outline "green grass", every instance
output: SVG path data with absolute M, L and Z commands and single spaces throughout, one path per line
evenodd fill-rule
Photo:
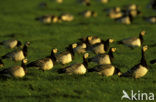
M 15 39 L 19 39 L 23 42 L 30 41 L 31 45 L 29 49 L 29 54 L 28 58 L 30 62 L 36 59 L 41 58 L 50 54 L 51 49 L 55 47 L 62 51 L 64 47 L 71 43 L 76 42 L 78 38 L 89 35 L 95 35 L 101 37 L 102 39 L 113 38 L 117 41 L 124 38 L 132 36 L 138 36 L 138 33 L 143 29 L 147 31 L 147 33 L 145 36 L 145 44 L 151 45 L 156 43 L 155 37 L 156 25 L 148 23 L 142 20 L 141 16 L 137 17 L 131 25 L 124 25 L 116 22 L 112 20 L 107 17 L 105 12 L 102 11 L 103 8 L 108 8 L 116 6 L 122 6 L 130 4 L 135 3 L 139 5 L 143 13 L 142 15 L 145 16 L 153 15 L 156 13 L 150 9 L 146 9 L 147 3 L 150 1 L 144 0 L 140 1 L 134 0 L 112 0 L 107 4 L 105 5 L 98 2 L 91 2 L 93 3 L 91 7 L 86 7 L 77 3 L 76 0 L 64 0 L 65 2 L 61 4 L 57 4 L 51 0 L 44 0 L 48 3 L 49 9 L 41 9 L 37 6 L 42 0 L 3 0 L 0 4 L 0 41 L 7 39 L 12 39 L 9 34 L 15 33 Z M 54 70 L 44 72 L 31 68 L 25 78 L 21 79 L 15 79 L 13 78 L 5 80 L 0 80 L 0 102 L 5 102 L 9 101 L 14 102 L 34 102 L 38 101 L 45 102 L 49 101 L 56 102 L 121 102 L 122 90 L 126 90 L 128 93 L 131 90 L 145 92 L 153 92 L 156 96 L 156 68 L 155 70 L 156 65 L 150 65 L 149 62 L 152 59 L 156 58 L 155 54 L 156 52 L 156 47 L 152 47 L 147 51 L 146 56 L 150 69 L 147 75 L 140 79 L 134 80 L 136 79 L 121 78 L 114 76 L 108 78 L 103 76 L 101 76 L 96 73 L 88 73 L 84 75 L 74 75 L 58 74 L 57 70 L 63 66 L 57 65 L 52 69 Z M 117 51 L 115 54 L 115 58 L 114 65 L 116 65 L 124 72 L 139 62 L 141 56 L 140 47 L 133 50 L 121 45 L 116 45 L 115 43 L 110 46 L 117 47 Z M 72 22 L 65 22 L 56 24 L 46 25 L 43 24 L 34 20 L 34 18 L 40 16 L 48 14 L 53 14 L 58 15 L 64 12 L 72 13 L 75 16 L 75 20 Z M 78 13 L 86 9 L 94 10 L 98 12 L 98 17 L 86 19 L 78 15 Z M 6 67 L 19 64 L 8 60 L 5 60 Z M 0 47 L 0 56 L 11 50 L 5 49 L 4 47 Z M 75 61 L 73 62 L 81 62 L 80 58 L 77 54 Z M 124 100 L 124 102 L 129 102 L 128 100 Z M 83 25 L 80 23 L 84 23 Z

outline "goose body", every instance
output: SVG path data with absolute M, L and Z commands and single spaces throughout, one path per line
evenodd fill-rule
M 52 21 L 52 16 L 48 15 L 44 16 L 38 17 L 35 19 L 38 20 L 43 23 L 48 24 L 50 24 Z
M 32 62 L 28 64 L 27 63 L 27 67 L 37 67 L 42 70 L 43 70 L 43 71 L 52 69 L 56 60 L 55 54 L 57 53 L 57 49 L 53 49 L 51 53 L 51 56 L 46 57 Z
M 141 46 L 143 43 L 143 36 L 144 36 L 146 32 L 145 31 L 141 31 L 139 35 L 139 37 L 133 37 L 121 40 L 120 42 L 119 40 L 119 44 L 123 44 L 128 46 L 131 47 L 141 47 Z
M 74 16 L 70 14 L 63 14 L 62 13 L 61 18 L 63 21 L 69 21 L 67 22 L 74 20 Z
M 58 60 L 55 60 L 59 63 L 63 64 L 64 65 L 69 63 L 72 62 L 74 55 L 74 48 L 78 47 L 77 46 L 77 44 L 73 44 L 69 45 L 66 49 L 66 51 L 58 53 L 57 55 L 56 53 L 56 59 Z
M 25 63 L 27 63 L 27 61 L 25 62 L 26 59 L 25 59 L 22 61 L 22 65 L 20 66 L 16 66 L 5 69 L 1 70 L 0 72 L 0 76 L 8 77 L 12 77 L 12 76 L 16 78 L 21 78 L 25 76 L 26 74 Z
M 131 17 L 127 16 L 122 16 L 122 17 L 115 19 L 115 20 L 124 24 L 128 24 L 127 25 L 131 24 L 132 20 Z
M 74 52 L 77 52 L 78 54 L 82 54 L 86 52 L 87 45 L 84 43 L 80 43 L 82 44 L 78 44 L 76 48 L 74 48 Z
M 145 20 L 150 23 L 155 24 L 156 22 L 156 16 L 152 16 L 148 17 L 144 17 L 144 21 Z
M 16 40 L 6 40 L 1 42 L 0 41 L 0 45 L 2 45 L 8 48 L 12 49 L 16 47 L 18 47 L 22 45 L 20 41 Z
M 142 51 L 142 55 L 141 62 L 133 67 L 129 70 L 121 75 L 121 77 L 128 77 L 139 78 L 144 77 L 147 73 L 148 72 L 148 68 L 145 57 L 144 53 L 147 49 L 147 46 L 143 46 Z
M 101 75 L 107 76 L 108 77 L 113 75 L 116 74 L 120 75 L 121 73 L 119 69 L 114 66 L 110 64 L 102 64 L 104 65 L 99 65 L 89 70 L 92 72 L 94 71 Z
M 23 48 L 24 49 L 19 50 L 15 50 L 6 54 L 5 55 L 1 57 L 1 59 L 5 59 L 9 58 L 15 61 L 22 61 L 27 55 L 27 48 L 30 44 L 31 43 L 27 42 L 26 43 Z
M 88 56 L 88 53 L 86 53 L 85 55 L 84 53 L 83 59 L 83 63 L 75 64 L 73 64 L 61 70 L 61 72 L 69 74 L 77 74 L 81 75 L 86 73 L 88 65 L 87 60 L 86 60 Z
M 110 50 L 107 55 L 106 53 L 104 54 L 100 54 L 94 57 L 90 58 L 88 58 L 88 61 L 91 62 L 95 62 L 99 64 L 99 65 L 106 64 L 111 64 L 111 63 L 114 57 L 113 54 L 114 51 L 115 53 L 116 49 L 117 48 L 110 48 Z
M 115 40 L 111 39 L 107 39 L 106 41 L 101 41 L 101 43 L 97 43 L 93 45 L 90 47 L 88 47 L 88 50 L 90 50 L 94 52 L 96 54 L 103 54 L 107 51 L 109 47 L 109 43 L 111 43 Z

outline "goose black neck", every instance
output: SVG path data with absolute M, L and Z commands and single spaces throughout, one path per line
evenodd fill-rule
M 111 63 L 114 58 L 114 56 L 112 50 L 110 49 L 108 53 L 109 56 L 111 61 Z
M 68 47 L 67 48 L 67 52 L 68 50 L 71 54 L 73 58 L 74 56 L 74 51 L 72 47 L 72 45 Z
M 146 67 L 147 67 L 147 63 L 145 57 L 145 53 L 142 48 L 142 54 L 141 61 L 141 65 L 142 65 Z
M 27 45 L 24 45 L 23 50 L 24 56 L 27 57 L 27 55 L 28 49 L 26 48 L 28 48 Z
M 51 57 L 52 61 L 56 62 L 56 57 L 53 51 L 51 53 L 50 59 Z
M 144 40 L 143 41 L 143 37 L 141 33 L 140 32 L 139 37 L 141 41 L 141 45 L 142 45 Z
M 88 67 L 88 63 L 87 59 L 83 57 L 83 64 L 87 69 Z
M 109 47 L 109 39 L 105 41 L 104 42 L 104 50 L 107 51 L 108 51 Z
M 26 73 L 27 70 L 26 69 L 26 64 L 22 61 L 21 65 Z

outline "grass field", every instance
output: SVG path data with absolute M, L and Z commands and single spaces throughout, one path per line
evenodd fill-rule
M 31 45 L 29 48 L 29 53 L 28 58 L 30 62 L 36 59 L 41 58 L 50 54 L 51 49 L 55 47 L 62 51 L 67 45 L 77 41 L 78 38 L 83 37 L 89 35 L 93 35 L 103 38 L 101 39 L 114 38 L 116 41 L 124 38 L 132 36 L 137 36 L 141 30 L 145 30 L 148 32 L 145 36 L 145 44 L 150 45 L 156 44 L 156 25 L 148 23 L 142 20 L 141 16 L 137 17 L 131 25 L 126 25 L 118 23 L 112 20 L 107 17 L 105 12 L 102 11 L 102 9 L 117 6 L 122 6 L 127 5 L 133 3 L 140 5 L 143 17 L 144 16 L 154 15 L 156 12 L 146 7 L 150 0 L 111 0 L 108 4 L 104 5 L 99 2 L 92 1 L 92 5 L 89 7 L 79 4 L 74 0 L 64 0 L 63 4 L 58 4 L 50 0 L 44 0 L 48 3 L 49 9 L 40 9 L 38 5 L 42 0 L 4 0 L 0 2 L 0 41 L 12 38 L 12 33 L 14 33 L 14 38 L 23 41 L 21 42 L 30 41 Z M 30 68 L 28 74 L 22 79 L 15 79 L 13 78 L 5 80 L 0 80 L 0 102 L 49 102 L 115 102 L 121 102 L 122 90 L 126 90 L 129 94 L 131 90 L 145 92 L 149 93 L 151 92 L 156 95 L 156 65 L 150 65 L 149 61 L 155 58 L 156 47 L 152 46 L 146 53 L 146 56 L 150 69 L 147 75 L 140 79 L 119 78 L 118 76 L 107 77 L 101 76 L 96 73 L 88 73 L 84 75 L 74 75 L 58 74 L 57 70 L 63 66 L 57 64 L 51 71 L 47 71 L 43 72 L 34 68 Z M 113 64 L 117 66 L 124 72 L 139 62 L 141 57 L 141 51 L 139 47 L 133 50 L 129 48 L 122 45 L 118 45 L 114 43 L 110 46 L 118 48 L 115 54 L 115 60 Z M 64 12 L 73 14 L 75 17 L 74 21 L 70 22 L 65 22 L 48 25 L 43 24 L 34 20 L 34 18 L 40 16 L 48 14 L 53 14 L 58 15 Z M 91 18 L 87 19 L 82 17 L 77 14 L 86 9 L 94 10 L 98 12 L 98 16 L 95 18 Z M 20 64 L 19 62 L 14 62 L 7 60 L 3 60 L 7 67 Z M 11 50 L 1 47 L 0 46 L 0 56 Z M 78 54 L 73 62 L 81 62 L 81 58 Z M 130 102 L 126 98 L 123 102 Z M 90 68 L 94 66 L 91 64 Z M 140 102 L 146 102 L 145 100 Z

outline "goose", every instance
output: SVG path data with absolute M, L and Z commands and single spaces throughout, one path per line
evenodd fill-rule
M 132 48 L 137 47 L 141 47 L 141 46 L 143 43 L 143 36 L 145 35 L 146 31 L 145 32 L 144 30 L 140 32 L 139 37 L 133 37 L 121 40 L 122 41 L 118 41 L 119 44 L 122 44 L 127 45 L 127 46 Z
M 74 50 L 73 49 L 77 47 L 77 44 L 73 43 L 75 44 L 70 44 L 67 48 L 66 46 L 66 51 L 58 53 L 57 55 L 56 53 L 56 62 L 60 63 L 64 65 L 69 63 L 73 60 L 74 56 Z
M 143 46 L 141 51 L 143 52 L 141 53 L 142 55 L 140 63 L 136 65 L 126 72 L 121 75 L 121 77 L 132 77 L 138 79 L 136 78 L 140 78 L 146 75 L 148 71 L 148 67 L 145 57 L 145 53 L 148 48 L 148 46 L 147 45 Z
M 97 16 L 97 12 L 89 10 L 85 10 L 84 12 L 78 13 L 84 16 L 85 18 L 96 17 Z
M 148 17 L 143 17 L 144 20 L 150 23 L 155 24 L 156 22 L 156 16 L 150 16 Z
M 57 3 L 62 3 L 64 1 L 62 0 L 56 0 Z
M 88 68 L 88 72 L 96 72 L 101 75 L 103 75 L 107 77 L 114 75 L 118 74 L 116 75 L 120 76 L 122 74 L 119 68 L 116 67 L 110 64 L 101 64 L 103 65 L 98 65 L 93 68 L 89 69 Z
M 9 58 L 15 61 L 22 61 L 25 57 L 26 59 L 28 50 L 27 48 L 30 44 L 30 42 L 26 42 L 23 48 L 19 50 L 15 50 L 6 54 L 2 56 L 1 55 L 1 59 L 8 59 Z
M 114 47 L 110 48 L 109 52 L 107 53 L 109 54 L 100 54 L 94 57 L 90 58 L 88 58 L 88 62 L 95 62 L 100 65 L 105 64 L 111 64 L 113 59 L 114 59 L 114 55 L 113 54 L 116 50 L 116 48 L 112 48 Z
M 85 53 L 83 57 L 83 63 L 75 64 L 73 64 L 64 68 L 65 69 L 60 69 L 59 72 L 60 73 L 75 74 L 77 74 L 81 75 L 86 73 L 87 72 L 88 64 L 87 59 L 89 55 L 88 53 Z
M 35 20 L 37 20 L 45 24 L 50 24 L 52 21 L 52 16 L 50 15 L 45 15 L 47 16 L 43 16 L 35 18 Z
M 94 36 L 88 36 L 84 38 L 82 38 L 78 39 L 82 42 L 86 43 L 88 45 L 93 45 L 101 42 L 101 38 Z
M 6 47 L 12 49 L 16 47 L 21 47 L 22 45 L 21 41 L 17 40 L 3 40 L 5 41 L 1 41 L 0 44 L 1 45 Z
M 57 49 L 55 47 L 53 50 L 52 48 L 51 55 L 46 57 L 32 62 L 26 65 L 28 67 L 37 67 L 42 70 L 44 71 L 47 70 L 51 70 L 53 67 L 56 60 L 55 54 L 57 53 Z
M 123 12 L 121 11 L 120 7 L 116 7 L 113 9 L 109 10 L 109 16 L 111 19 L 115 19 L 119 18 L 123 16 Z
M 67 22 L 74 20 L 74 16 L 70 14 L 66 13 L 65 14 L 61 14 L 61 16 L 60 16 L 62 21 L 69 21 Z
M 95 53 L 96 54 L 104 54 L 109 48 L 109 44 L 114 42 L 114 40 L 109 38 L 110 39 L 108 39 L 105 41 L 102 40 L 101 43 L 98 43 L 91 46 L 86 49 L 89 51 L 91 51 Z
M 108 0 L 99 0 L 102 2 L 100 3 L 106 4 L 110 1 Z
M 132 23 L 133 19 L 132 15 L 129 13 L 127 15 L 127 13 L 123 15 L 119 18 L 116 18 L 115 21 L 125 24 L 129 25 L 130 24 Z
M 72 50 L 74 50 L 74 53 L 83 54 L 86 52 L 87 45 L 85 44 L 87 43 L 83 43 L 79 42 L 78 44 L 77 42 L 77 47 L 76 47 Z
M 51 17 L 51 22 L 53 23 L 57 23 L 62 21 L 61 17 L 60 16 L 56 16 L 54 15 L 52 16 Z
M 25 67 L 27 62 L 27 59 L 23 59 L 21 65 L 22 66 L 16 66 L 4 69 L 0 71 L 0 76 L 7 77 L 13 77 L 18 78 L 22 78 L 26 75 L 26 71 L 27 72 Z

